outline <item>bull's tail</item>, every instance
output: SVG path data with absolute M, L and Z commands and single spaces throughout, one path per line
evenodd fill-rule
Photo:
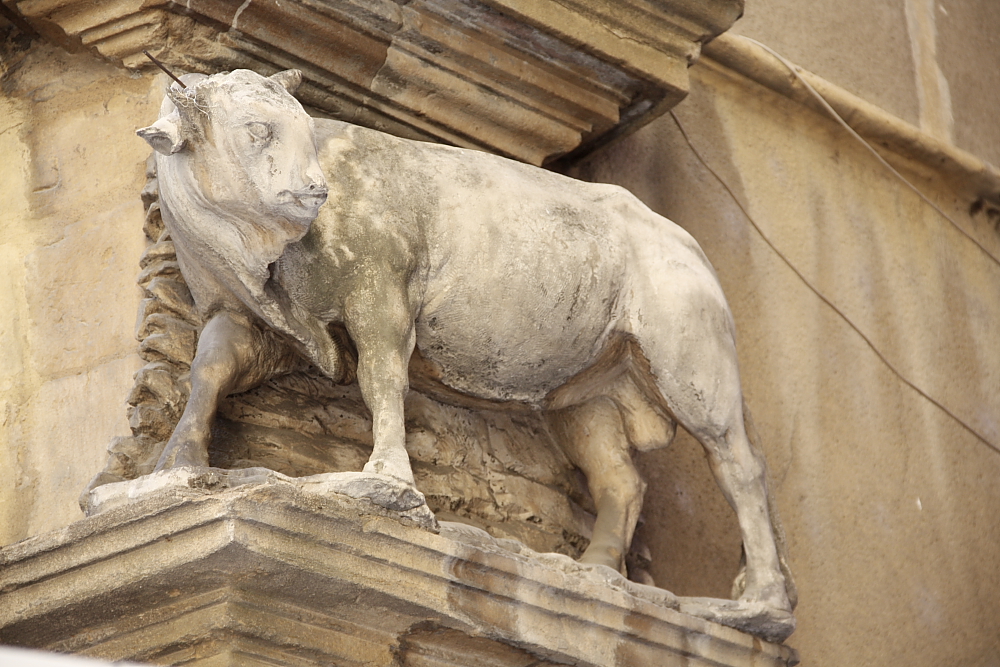
M 793 610 L 797 606 L 798 598 L 797 589 L 788 564 L 788 551 L 785 533 L 775 506 L 774 496 L 770 491 L 771 481 L 767 472 L 765 472 L 768 489 L 767 495 L 768 513 L 776 544 L 780 566 L 785 582 L 786 592 Z M 759 438 L 747 404 L 744 397 L 742 407 L 746 432 L 752 449 L 763 463 L 764 459 Z M 740 569 L 734 581 L 731 594 L 733 599 L 738 599 L 744 591 L 746 582 L 746 558 L 745 549 L 741 555 Z

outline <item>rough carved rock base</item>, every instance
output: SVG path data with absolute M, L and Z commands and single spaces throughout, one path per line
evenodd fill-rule
M 442 523 L 437 534 L 367 500 L 304 488 L 324 480 L 289 480 L 270 472 L 240 471 L 221 490 L 148 479 L 144 492 L 133 483 L 133 501 L 116 506 L 106 498 L 104 511 L 66 528 L 0 549 L 0 642 L 118 660 L 126 659 L 178 665 L 359 665 L 411 666 L 480 665 L 522 667 L 569 663 L 584 666 L 667 665 L 790 665 L 796 662 L 794 651 L 673 610 L 679 601 L 666 591 L 630 582 L 608 568 L 583 566 L 559 554 L 539 555 L 511 540 L 497 540 L 472 527 Z M 185 472 L 187 483 L 211 469 Z

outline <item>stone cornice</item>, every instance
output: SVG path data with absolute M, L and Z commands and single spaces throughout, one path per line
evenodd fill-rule
M 978 197 L 994 203 L 1000 203 L 1000 169 L 953 145 L 935 138 L 893 115 L 812 73 L 800 68 L 798 72 L 858 134 L 875 146 L 889 151 L 933 173 L 943 175 Z M 830 115 L 783 63 L 752 41 L 737 35 L 725 34 L 705 47 L 703 65 L 735 72 L 807 107 L 828 119 Z
M 699 56 L 701 45 L 729 27 L 742 14 L 742 0 L 714 0 L 697 4 L 686 0 L 337 0 L 188 0 L 184 3 L 167 0 L 18 0 L 15 8 L 43 35 L 70 48 L 82 46 L 128 68 L 148 68 L 143 48 L 176 68 L 209 72 L 246 66 L 264 73 L 293 66 L 303 70 L 306 80 L 301 99 L 321 113 L 402 135 L 487 150 L 542 165 L 567 154 L 583 152 L 637 127 L 676 104 L 688 91 L 687 67 Z
M 199 485 L 160 488 L 65 528 L 0 549 L 0 643 L 82 654 L 109 659 L 206 666 L 261 664 L 374 666 L 467 664 L 518 667 L 569 664 L 593 667 L 678 665 L 787 667 L 797 662 L 795 651 L 668 608 L 672 594 L 628 581 L 608 568 L 582 566 L 563 555 L 538 555 L 520 546 L 456 524 L 442 526 L 440 534 L 405 523 L 377 505 L 311 487 L 308 481 L 265 480 L 219 491 L 213 479 L 198 477 Z

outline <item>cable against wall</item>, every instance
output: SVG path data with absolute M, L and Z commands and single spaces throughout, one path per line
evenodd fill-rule
M 938 408 L 950 417 L 969 433 L 1000 455 L 1000 447 L 994 444 L 942 404 L 903 375 L 875 345 L 869 337 L 838 307 L 806 278 L 784 254 L 779 250 L 756 222 L 733 191 L 724 180 L 707 162 L 696 148 L 675 113 L 671 109 L 670 114 L 689 148 L 698 160 L 726 191 L 754 229 L 771 249 L 803 283 L 812 292 L 852 328 L 892 373 L 913 390 Z
M 857 133 L 829 103 L 799 72 L 800 68 L 766 45 L 752 38 L 743 37 L 743 39 L 756 45 L 766 51 L 784 65 L 833 118 L 870 152 L 887 169 L 915 193 L 958 231 L 974 244 L 993 262 L 1000 265 L 1000 260 L 982 245 L 979 241 L 963 228 L 950 216 L 930 199 L 883 158 L 881 154 L 867 141 Z

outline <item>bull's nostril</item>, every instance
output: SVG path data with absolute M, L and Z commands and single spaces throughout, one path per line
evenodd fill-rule
M 301 206 L 312 207 L 316 207 L 321 205 L 328 199 L 328 186 L 324 183 L 318 183 L 313 181 L 297 190 L 285 190 L 280 197 L 291 203 Z

